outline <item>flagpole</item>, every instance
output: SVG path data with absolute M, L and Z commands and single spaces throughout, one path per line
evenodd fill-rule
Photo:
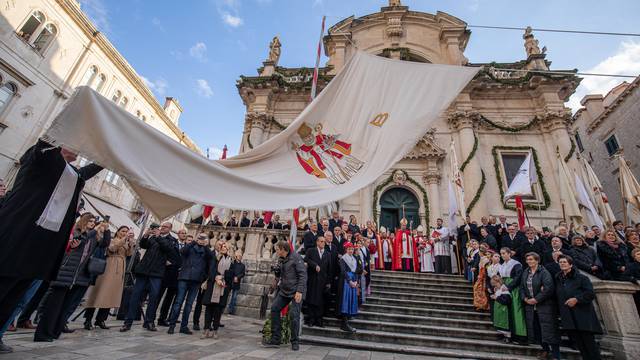
M 620 176 L 619 183 L 620 187 L 621 191 L 620 190 L 622 203 L 623 215 L 623 223 L 626 228 L 627 225 L 627 215 L 628 217 L 627 210 L 627 205 L 623 191 L 622 186 L 622 179 Z

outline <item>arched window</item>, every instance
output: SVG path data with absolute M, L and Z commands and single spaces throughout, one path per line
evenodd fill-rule
M 93 84 L 92 88 L 96 91 L 100 93 L 104 86 L 104 85 L 106 82 L 106 77 L 104 74 L 100 74 L 98 77 L 97 81 Z
M 51 23 L 47 24 L 44 28 L 40 33 L 36 39 L 33 44 L 34 47 L 38 52 L 43 53 L 47 48 L 53 40 L 57 32 L 57 28 Z
M 127 109 L 126 108 L 128 104 L 128 99 L 127 97 L 123 97 L 120 102 L 119 104 L 123 109 Z
M 91 86 L 98 72 L 98 68 L 94 65 L 93 65 L 88 68 L 83 77 L 80 84 L 81 85 Z
M 112 101 L 117 104 L 118 104 L 122 95 L 121 91 L 117 90 L 116 90 L 112 98 Z
M 17 92 L 17 87 L 15 84 L 11 83 L 7 83 L 0 87 L 0 112 L 2 112 L 8 105 L 11 100 L 15 95 Z
M 24 39 L 28 42 L 35 32 L 45 20 L 45 16 L 39 11 L 34 11 L 29 17 L 22 27 L 18 32 L 18 35 Z
M 140 119 L 141 117 L 141 113 L 138 109 L 138 111 L 136 111 L 136 117 Z
M 147 120 L 145 115 L 142 115 L 141 120 L 146 123 Z

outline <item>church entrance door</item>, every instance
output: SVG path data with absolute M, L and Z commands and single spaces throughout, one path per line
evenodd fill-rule
M 419 211 L 420 205 L 418 200 L 412 192 L 404 188 L 397 187 L 389 189 L 383 193 L 380 199 L 381 216 L 380 217 L 380 225 L 386 227 L 390 231 L 395 231 L 395 229 L 400 227 L 400 221 L 402 218 L 404 204 L 405 216 L 408 222 L 407 226 L 411 225 L 415 229 L 420 223 Z

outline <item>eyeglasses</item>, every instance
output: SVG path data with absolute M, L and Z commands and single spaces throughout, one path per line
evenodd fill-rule
M 198 237 L 197 240 L 207 240 L 207 238 L 205 237 Z

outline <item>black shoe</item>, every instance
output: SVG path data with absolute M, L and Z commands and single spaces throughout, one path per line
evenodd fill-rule
M 280 346 L 280 342 L 271 340 L 272 341 L 267 342 L 263 342 L 262 345 L 263 347 L 268 348 L 279 348 Z
M 13 350 L 10 346 L 6 345 L 0 340 L 0 354 L 5 354 L 12 353 L 13 351 Z
M 74 329 L 69 329 L 67 325 L 65 325 L 62 330 L 62 333 L 67 333 L 65 334 L 72 333 L 76 330 Z
M 188 335 L 193 335 L 193 333 L 190 329 L 186 328 L 182 329 L 181 327 L 180 332 L 180 333 Z
M 34 342 L 53 342 L 53 339 L 51 338 L 34 338 Z
M 170 334 L 174 334 L 175 330 L 175 327 L 173 326 L 169 326 L 167 333 Z
M 193 330 L 195 331 L 199 331 L 200 329 L 200 328 L 199 324 L 194 324 L 193 326 Z
M 90 321 L 85 321 L 84 324 L 83 328 L 88 331 L 95 329 L 92 327 L 94 326 L 92 326 Z
M 164 320 L 159 320 L 157 323 L 158 326 L 162 326 L 164 327 L 171 326 Z
M 153 322 L 146 324 L 146 329 L 149 331 L 156 332 L 157 330 L 157 329 L 154 323 Z
M 129 325 L 123 325 L 120 329 L 119 331 L 122 332 L 126 332 L 131 330 L 131 326 Z
M 106 325 L 104 321 L 98 321 L 100 322 L 95 322 L 95 326 L 99 327 L 100 329 L 107 330 L 111 328 L 107 326 Z
M 223 324 L 219 324 L 219 328 L 224 328 L 224 325 Z
M 297 343 L 292 343 L 291 346 L 292 351 L 298 351 L 299 349 L 299 344 Z

